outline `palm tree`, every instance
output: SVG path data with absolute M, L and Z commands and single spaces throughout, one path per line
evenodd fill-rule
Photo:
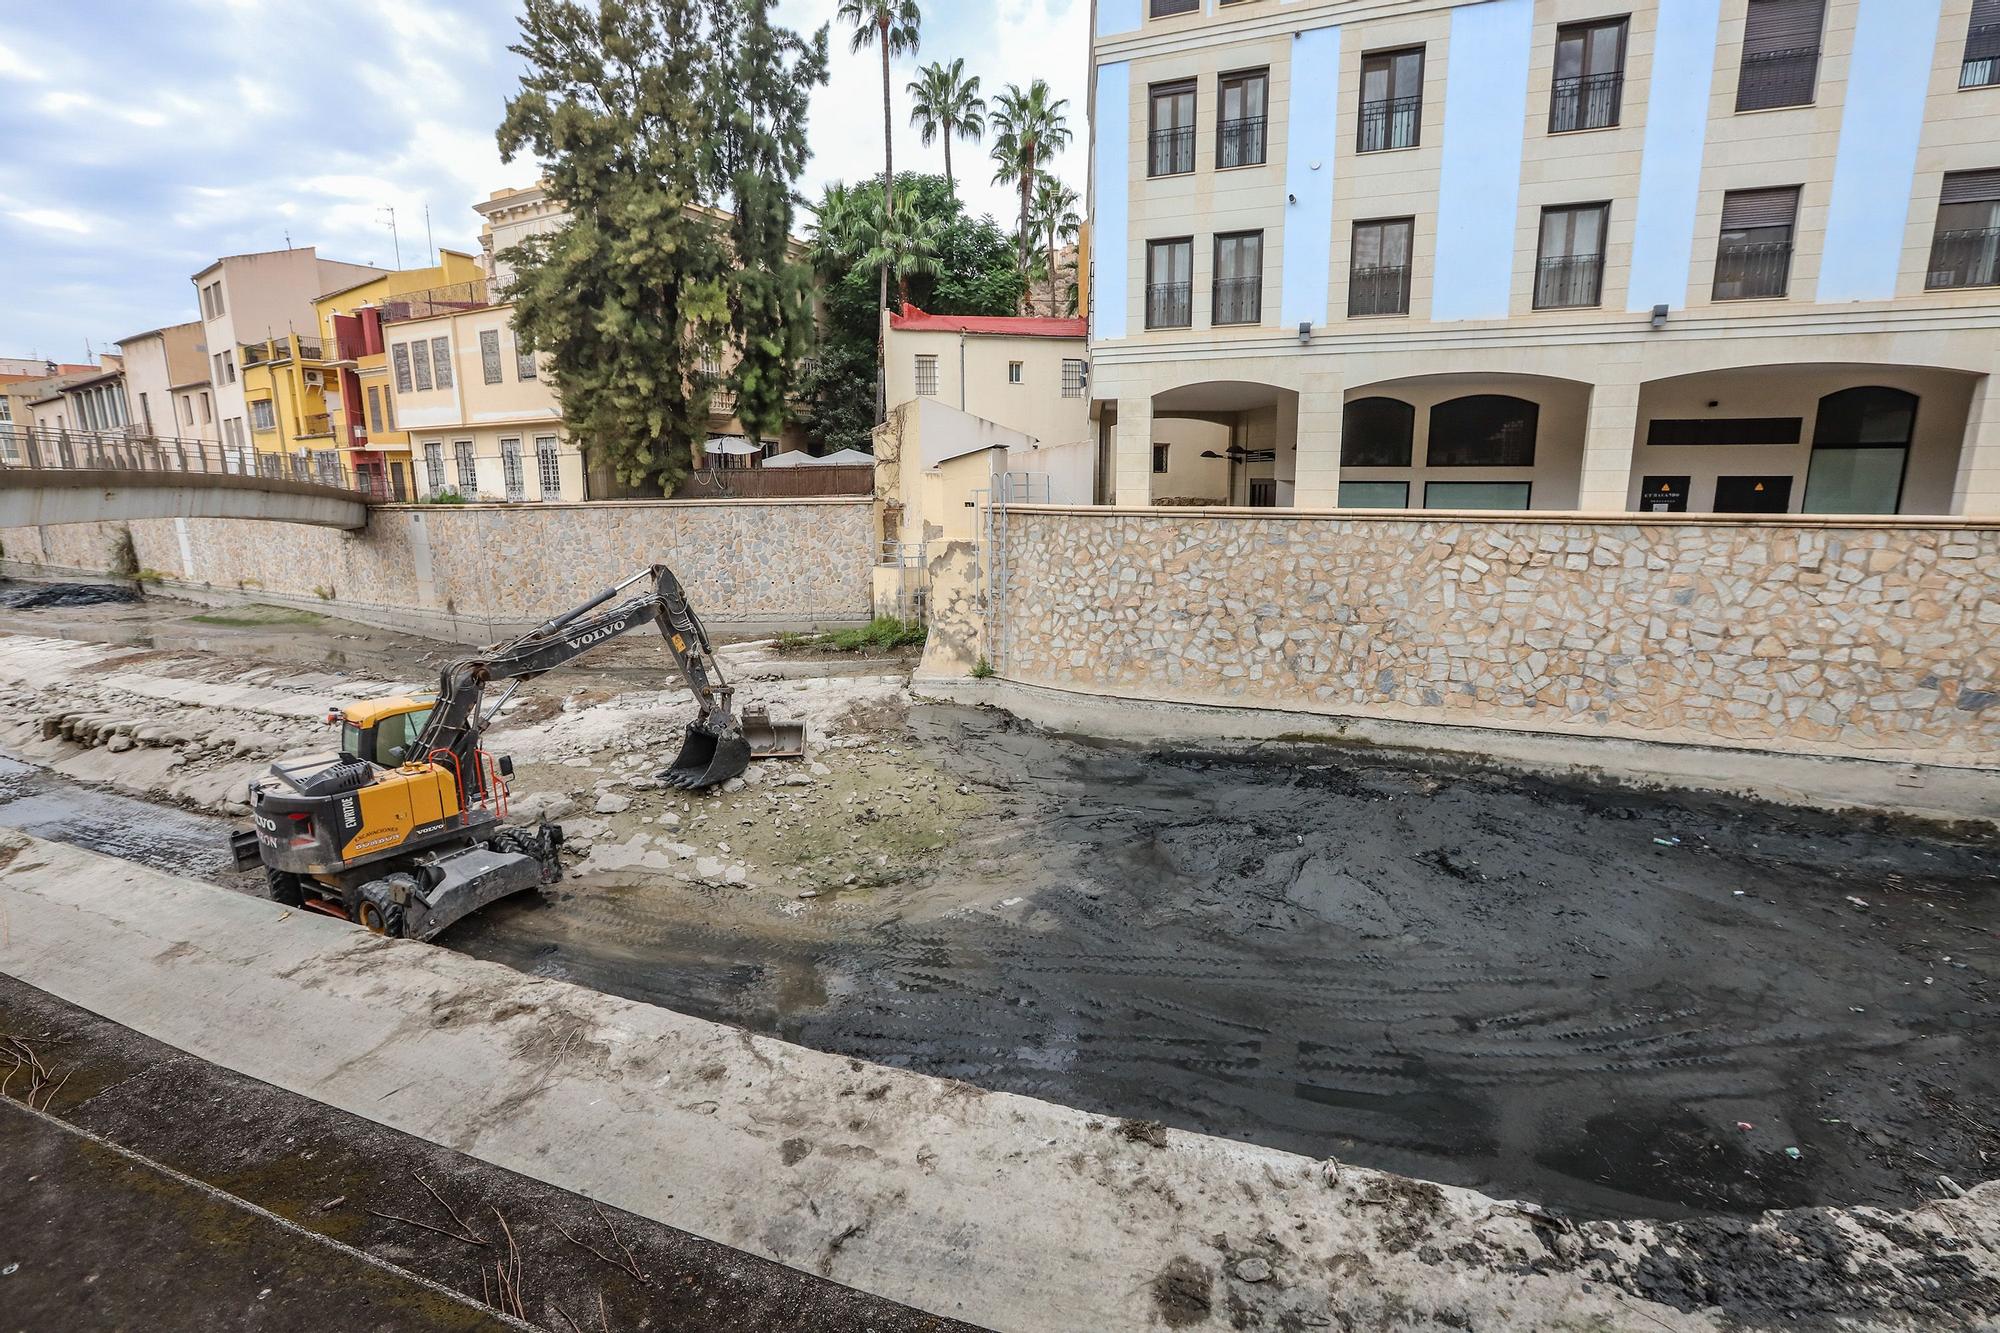
M 1037 173 L 1043 163 L 1069 144 L 1072 136 L 1064 114 L 1067 99 L 1054 99 L 1045 80 L 1035 79 L 1026 91 L 1012 83 L 996 98 L 992 121 L 997 137 L 990 153 L 997 166 L 994 182 L 1017 184 L 1020 200 L 1017 246 L 1019 266 L 1024 275 L 1029 271 L 1032 201 Z
M 1036 234 L 1046 246 L 1046 275 L 1049 285 L 1049 312 L 1053 317 L 1059 310 L 1057 288 L 1058 276 L 1057 252 L 1060 246 L 1074 241 L 1080 232 L 1081 220 L 1076 210 L 1080 201 L 1076 192 L 1059 178 L 1044 175 L 1038 182 L 1032 208 L 1032 220 Z
M 983 137 L 986 127 L 987 102 L 979 95 L 980 76 L 965 77 L 963 58 L 953 60 L 949 66 L 934 62 L 919 71 L 919 77 L 906 87 L 912 99 L 912 122 L 921 128 L 921 141 L 927 148 L 942 134 L 948 189 L 955 199 L 955 180 L 952 167 L 952 143 L 954 136 L 977 144 Z
M 894 212 L 893 130 L 892 125 L 890 67 L 892 56 L 915 52 L 919 44 L 920 11 L 916 0 L 842 0 L 836 16 L 854 28 L 850 49 L 857 54 L 873 42 L 879 43 L 881 63 L 885 153 L 884 194 L 891 219 Z M 886 268 L 881 273 L 880 304 L 886 309 L 888 276 Z
M 899 304 L 908 305 L 908 279 L 913 276 L 937 276 L 943 268 L 937 254 L 945 238 L 943 221 L 919 208 L 915 187 L 907 186 L 899 192 L 899 200 L 892 209 L 875 208 L 872 201 L 861 210 L 856 229 L 867 247 L 860 258 L 863 265 L 874 266 L 893 276 L 898 286 Z

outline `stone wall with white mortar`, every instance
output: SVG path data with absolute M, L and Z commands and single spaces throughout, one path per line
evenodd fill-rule
M 645 502 L 533 505 L 395 506 L 373 509 L 368 527 L 353 533 L 283 523 L 208 519 L 168 519 L 0 530 L 0 557 L 17 570 L 49 573 L 109 571 L 121 533 L 129 527 L 140 568 L 179 586 L 319 604 L 342 615 L 356 609 L 408 613 L 400 622 L 417 629 L 459 621 L 506 625 L 544 619 L 649 563 L 672 565 L 699 614 L 713 623 L 811 623 L 865 620 L 870 613 L 873 551 L 871 500 Z
M 1023 683 L 1150 699 L 1533 729 L 1562 733 L 1988 765 L 2000 758 L 2000 522 L 1633 520 L 1595 523 L 1556 516 L 1351 518 L 1323 514 L 1037 508 L 1009 510 L 1005 581 L 986 638 L 999 675 Z

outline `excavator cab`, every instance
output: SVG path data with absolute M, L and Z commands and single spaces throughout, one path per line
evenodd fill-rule
M 340 728 L 339 752 L 390 769 L 423 759 L 415 744 L 429 720 L 436 701 L 432 698 L 394 696 L 358 701 L 328 713 L 327 722 Z

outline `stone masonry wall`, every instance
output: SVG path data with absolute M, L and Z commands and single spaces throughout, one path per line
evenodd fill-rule
M 1008 511 L 1007 585 L 993 626 L 996 669 L 1008 680 L 1121 695 L 1674 741 L 1750 743 L 1760 748 L 1992 764 L 2000 750 L 2000 524 L 1647 521 L 1396 519 L 1017 509 Z
M 520 506 L 400 506 L 375 509 L 366 529 L 351 533 L 292 524 L 216 519 L 167 519 L 0 530 L 0 553 L 10 565 L 49 572 L 108 570 L 119 534 L 129 527 L 140 567 L 184 584 L 365 608 L 410 611 L 418 627 L 431 618 L 517 623 L 543 619 L 647 564 L 661 561 L 675 568 L 699 614 L 714 623 L 848 621 L 868 618 L 872 591 L 871 502 L 865 500 L 642 502 Z

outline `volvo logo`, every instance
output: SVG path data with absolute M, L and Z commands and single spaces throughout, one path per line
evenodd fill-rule
M 628 620 L 620 620 L 578 637 L 564 640 L 571 650 L 580 650 L 596 642 L 622 632 L 627 626 Z

